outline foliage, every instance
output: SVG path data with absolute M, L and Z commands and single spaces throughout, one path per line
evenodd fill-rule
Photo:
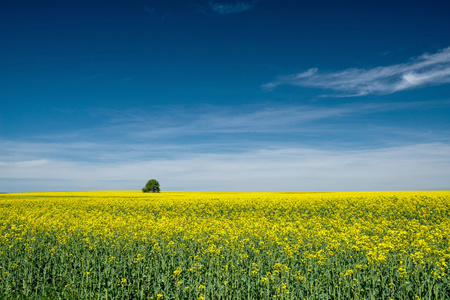
M 81 192 L 0 194 L 0 297 L 8 299 L 295 299 L 448 299 L 450 284 L 448 270 L 450 259 L 450 191 L 416 192 L 294 193 L 211 193 L 173 192 L 143 194 L 139 192 L 112 192 Z
M 150 179 L 142 190 L 144 192 L 148 192 L 159 193 L 160 191 L 160 186 L 158 181 L 154 179 Z

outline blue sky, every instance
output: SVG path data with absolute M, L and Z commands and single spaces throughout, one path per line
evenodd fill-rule
M 62 0 L 30 1 L 2 0 L 0 7 L 0 192 L 84 190 L 140 190 L 151 177 L 160 180 L 162 190 L 229 191 L 283 191 L 418 190 L 450 189 L 450 1 L 292 1 L 280 0 L 229 1 L 121 0 Z

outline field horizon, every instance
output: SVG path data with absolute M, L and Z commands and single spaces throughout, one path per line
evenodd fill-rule
M 384 193 L 407 192 L 445 192 L 450 191 L 450 189 L 437 189 L 415 190 L 405 190 L 399 189 L 401 190 L 347 190 L 341 191 L 337 190 L 323 191 L 318 190 L 318 191 L 313 190 L 309 191 L 220 191 L 184 190 L 161 190 L 158 194 L 165 193 L 221 193 L 226 194 L 247 193 L 251 194 L 262 193 L 284 194 L 282 193 L 291 194 L 314 193 Z M 46 191 L 17 192 L 0 192 L 0 194 L 26 194 L 49 193 L 80 193 L 103 192 L 109 193 L 120 192 L 134 192 L 142 194 L 155 194 L 151 192 L 145 193 L 140 190 L 127 189 L 125 190 L 105 190 L 101 189 L 99 190 L 68 190 Z

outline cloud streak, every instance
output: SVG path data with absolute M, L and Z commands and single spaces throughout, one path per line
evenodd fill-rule
M 353 96 L 363 96 L 371 94 L 390 94 L 405 90 L 448 83 L 450 83 L 450 47 L 433 54 L 424 54 L 408 63 L 373 68 L 371 69 L 349 69 L 341 71 L 320 73 L 317 68 L 312 68 L 304 72 L 285 76 L 281 76 L 276 80 L 263 85 L 264 89 L 271 90 L 281 85 L 290 85 L 326 89 L 344 93 L 336 96 L 350 97 Z
M 159 114 L 149 113 L 141 110 L 117 111 L 112 110 L 100 112 L 110 118 L 109 126 L 116 135 L 122 131 L 132 132 L 137 137 L 153 137 L 153 138 L 184 135 L 215 134 L 256 133 L 276 133 L 303 132 L 309 128 L 305 125 L 320 124 L 324 125 L 328 122 L 343 120 L 350 122 L 352 118 L 364 115 L 382 112 L 435 107 L 450 107 L 450 101 L 433 102 L 431 101 L 425 102 L 392 103 L 359 103 L 327 106 L 313 105 L 282 105 L 240 106 L 232 107 L 216 106 L 198 107 L 194 108 L 176 107 L 168 109 L 157 109 Z
M 254 7 L 254 2 L 244 2 L 228 3 L 224 3 L 210 2 L 209 5 L 210 9 L 214 12 L 225 15 L 238 13 L 250 10 Z

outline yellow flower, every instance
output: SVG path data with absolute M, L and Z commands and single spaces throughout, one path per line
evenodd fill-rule
M 397 268 L 399 269 L 397 270 L 400 277 L 404 277 L 407 273 L 406 269 L 402 267 L 399 267 L 401 268 Z
M 182 269 L 179 267 L 173 272 L 174 276 L 178 276 L 182 273 Z
M 353 270 L 349 269 L 349 271 L 348 269 L 344 275 L 345 276 L 349 276 L 353 274 L 355 272 Z

